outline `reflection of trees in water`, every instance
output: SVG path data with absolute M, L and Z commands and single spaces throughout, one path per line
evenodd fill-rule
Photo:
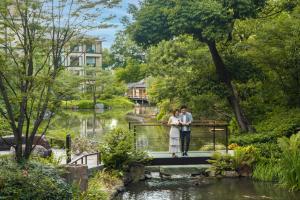
M 256 182 L 252 180 L 244 178 L 245 179 L 224 179 L 220 180 L 210 179 L 202 179 L 196 187 L 195 180 L 179 179 L 168 180 L 154 179 L 141 183 L 130 185 L 127 192 L 120 199 L 126 200 L 133 199 L 137 200 L 141 199 L 148 200 L 152 200 L 159 196 L 159 199 L 174 200 L 228 200 L 255 199 L 260 200 L 266 199 L 289 200 L 299 200 L 300 192 L 290 192 L 287 190 L 279 188 L 276 184 L 264 182 Z
M 141 137 L 142 136 L 147 139 L 148 143 L 148 147 L 147 150 L 152 151 L 168 151 L 169 147 L 169 135 L 170 127 L 166 126 L 137 126 L 136 129 L 137 133 L 137 137 Z M 190 150 L 192 151 L 196 151 L 200 150 L 203 146 L 208 144 L 212 144 L 213 140 L 212 133 L 211 134 L 209 130 L 211 128 L 205 127 L 193 127 L 192 130 L 191 135 Z M 216 142 L 221 144 L 225 144 L 225 133 L 220 132 L 216 134 Z
M 120 126 L 128 128 L 127 122 L 124 116 L 126 115 L 127 111 L 105 111 L 105 113 L 98 113 L 93 110 L 77 111 L 69 110 L 65 110 L 56 115 L 51 123 L 50 130 L 59 130 L 57 129 L 71 130 L 79 135 L 84 137 L 95 138 L 95 137 L 100 138 L 106 133 L 112 129 Z
M 137 148 L 143 150 L 141 149 L 146 150 L 150 147 L 149 146 L 148 138 L 144 136 L 138 136 L 136 142 Z

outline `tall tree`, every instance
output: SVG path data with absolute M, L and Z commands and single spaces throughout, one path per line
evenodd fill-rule
M 117 4 L 120 0 L 106 0 L 102 1 L 90 0 L 86 1 L 78 0 L 43 0 L 39 1 L 35 0 L 2 0 L 0 3 L 0 23 L 2 30 L 0 42 L 2 47 L 0 60 L 0 101 L 5 105 L 0 107 L 0 114 L 9 121 L 15 140 L 14 146 L 16 154 L 17 161 L 25 160 L 29 159 L 31 153 L 35 146 L 33 144 L 34 139 L 37 135 L 41 137 L 45 134 L 55 109 L 58 107 L 59 95 L 54 89 L 59 72 L 64 69 L 63 63 L 64 59 L 68 54 L 68 50 L 67 46 L 68 42 L 74 39 L 80 40 L 82 34 L 91 29 L 103 27 L 107 19 L 101 17 L 102 9 Z M 22 148 L 22 137 L 25 137 L 25 149 Z M 99 24 L 94 22 L 99 20 Z
M 145 47 L 158 43 L 163 40 L 168 40 L 181 34 L 189 34 L 203 43 L 207 44 L 215 66 L 219 81 L 225 85 L 228 91 L 227 99 L 234 113 L 241 130 L 244 131 L 251 131 L 251 125 L 243 110 L 240 105 L 238 94 L 234 87 L 230 73 L 219 51 L 217 43 L 222 42 L 229 42 L 232 38 L 232 34 L 236 20 L 243 20 L 247 18 L 255 18 L 266 5 L 266 0 L 229 0 L 225 1 L 217 0 L 188 0 L 184 1 L 176 0 L 166 1 L 162 2 L 158 0 L 146 0 L 141 5 L 140 9 L 134 13 L 134 22 L 128 28 L 134 40 Z
M 111 48 L 111 51 L 114 56 L 114 67 L 125 67 L 130 59 L 133 59 L 141 63 L 145 58 L 145 51 L 132 40 L 129 36 L 129 35 L 124 32 L 120 31 L 122 32 L 117 33 L 116 38 Z

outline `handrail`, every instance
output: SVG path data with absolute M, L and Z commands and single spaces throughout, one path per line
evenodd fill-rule
M 213 123 L 194 123 L 190 125 L 191 127 L 195 126 L 202 127 L 209 127 L 213 128 L 208 131 L 211 133 L 212 133 L 213 147 L 215 152 L 216 148 L 216 132 L 219 131 L 225 131 L 225 137 L 226 153 L 228 153 L 229 134 L 228 127 L 228 123 L 219 124 Z M 135 146 L 136 149 L 136 138 L 137 132 L 136 128 L 138 127 L 155 126 L 168 126 L 167 124 L 161 123 L 135 123 L 129 122 L 129 129 L 130 131 L 133 125 L 134 142 Z M 225 129 L 220 129 L 220 127 L 224 128 Z
M 87 165 L 87 159 L 89 156 L 93 156 L 97 155 L 97 167 L 101 162 L 101 156 L 100 152 L 95 152 L 97 153 L 86 154 L 79 157 L 67 164 L 72 164 L 70 165 L 74 164 L 77 165 L 78 163 L 79 160 L 81 164 L 83 164 Z

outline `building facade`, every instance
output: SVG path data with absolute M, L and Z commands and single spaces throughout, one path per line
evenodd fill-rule
M 73 43 L 73 44 L 69 46 L 69 50 L 68 54 L 63 56 L 64 61 L 64 65 L 71 71 L 75 73 L 74 74 L 83 76 L 86 72 L 84 71 L 85 67 L 94 67 L 100 69 L 102 68 L 102 42 L 100 39 L 96 38 L 89 38 L 89 40 L 78 43 L 71 42 Z

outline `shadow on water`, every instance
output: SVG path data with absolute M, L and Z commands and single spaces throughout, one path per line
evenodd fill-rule
M 195 180 L 187 179 L 177 179 L 171 180 L 153 179 L 128 186 L 127 191 L 119 195 L 115 200 L 245 200 L 249 199 L 262 200 L 300 200 L 300 193 L 294 193 L 280 188 L 273 183 L 259 182 L 244 178 L 240 179 L 221 179 L 223 180 L 209 179 L 205 180 L 198 184 L 196 184 Z

